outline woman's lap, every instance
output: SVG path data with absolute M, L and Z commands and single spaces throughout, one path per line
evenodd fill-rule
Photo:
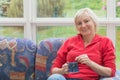
M 65 79 L 68 80 L 81 80 L 81 79 L 69 78 Z
M 81 79 L 70 78 L 66 78 L 62 75 L 58 74 L 54 74 L 50 76 L 47 80 L 79 80 Z

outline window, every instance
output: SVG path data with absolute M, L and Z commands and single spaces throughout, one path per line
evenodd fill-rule
M 25 37 L 24 36 L 24 25 L 22 25 L 23 20 L 19 19 L 20 18 L 23 18 L 23 0 L 0 0 L 0 19 L 1 17 L 0 21 L 1 25 L 0 23 L 0 32 L 1 36 L 18 37 L 21 38 Z M 18 19 L 10 19 L 12 18 L 18 18 Z

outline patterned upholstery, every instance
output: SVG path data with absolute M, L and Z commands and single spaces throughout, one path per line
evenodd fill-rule
M 30 40 L 26 39 L 10 38 L 0 37 L 0 80 L 34 80 L 34 75 L 35 65 L 34 67 L 35 61 L 35 55 L 37 50 L 35 49 L 37 49 L 36 44 L 35 44 Z
M 56 56 L 57 51 L 60 47 L 64 41 L 66 39 L 62 38 L 52 38 L 44 40 L 39 43 L 36 56 L 35 71 L 35 80 L 47 80 L 48 76 L 50 75 L 50 71 L 51 65 L 53 60 Z M 102 78 L 99 80 L 120 80 L 120 71 L 117 71 L 116 73 L 116 77 L 110 78 Z
M 53 59 L 56 57 L 56 53 L 57 51 L 60 47 L 64 40 L 65 39 L 58 39 L 56 38 L 52 39 L 53 38 L 46 40 L 40 42 L 40 44 L 38 46 L 36 57 L 35 72 L 35 80 L 47 80 L 47 78 L 50 74 L 50 70 Z

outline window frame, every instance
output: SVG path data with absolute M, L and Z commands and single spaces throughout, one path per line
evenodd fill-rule
M 24 28 L 24 38 L 27 38 L 34 41 L 36 44 L 37 39 L 36 41 L 37 37 L 36 39 L 37 32 L 36 32 L 38 25 L 39 27 L 42 26 L 74 26 L 74 19 L 72 18 L 38 18 L 36 15 L 37 10 L 36 12 L 37 7 L 36 9 L 37 5 L 36 7 L 37 0 L 23 0 L 23 5 L 24 11 L 23 15 L 24 14 L 23 18 L 0 18 L 0 26 L 23 26 Z M 105 18 L 100 18 L 98 19 L 99 25 L 100 26 L 106 26 L 107 28 L 107 35 L 113 42 L 115 46 L 116 42 L 115 44 L 116 40 L 116 32 L 115 28 L 116 26 L 120 26 L 120 18 L 117 18 L 116 15 L 116 0 L 107 0 L 107 17 Z

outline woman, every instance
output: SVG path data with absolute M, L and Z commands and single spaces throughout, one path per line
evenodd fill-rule
M 115 60 L 116 56 L 115 55 L 115 50 L 112 42 L 109 38 L 101 36 L 97 34 L 96 35 L 97 27 L 97 18 L 96 16 L 91 9 L 87 8 L 85 8 L 78 11 L 75 16 L 75 25 L 78 32 L 78 35 L 72 37 L 66 40 L 59 50 L 57 54 L 57 56 L 54 61 L 52 67 L 51 71 L 53 75 L 48 78 L 48 80 L 99 80 L 100 77 L 111 77 L 115 76 L 116 69 Z M 71 63 L 72 62 L 77 62 L 78 64 L 78 69 L 80 69 L 76 72 L 70 72 L 69 69 L 69 63 Z

